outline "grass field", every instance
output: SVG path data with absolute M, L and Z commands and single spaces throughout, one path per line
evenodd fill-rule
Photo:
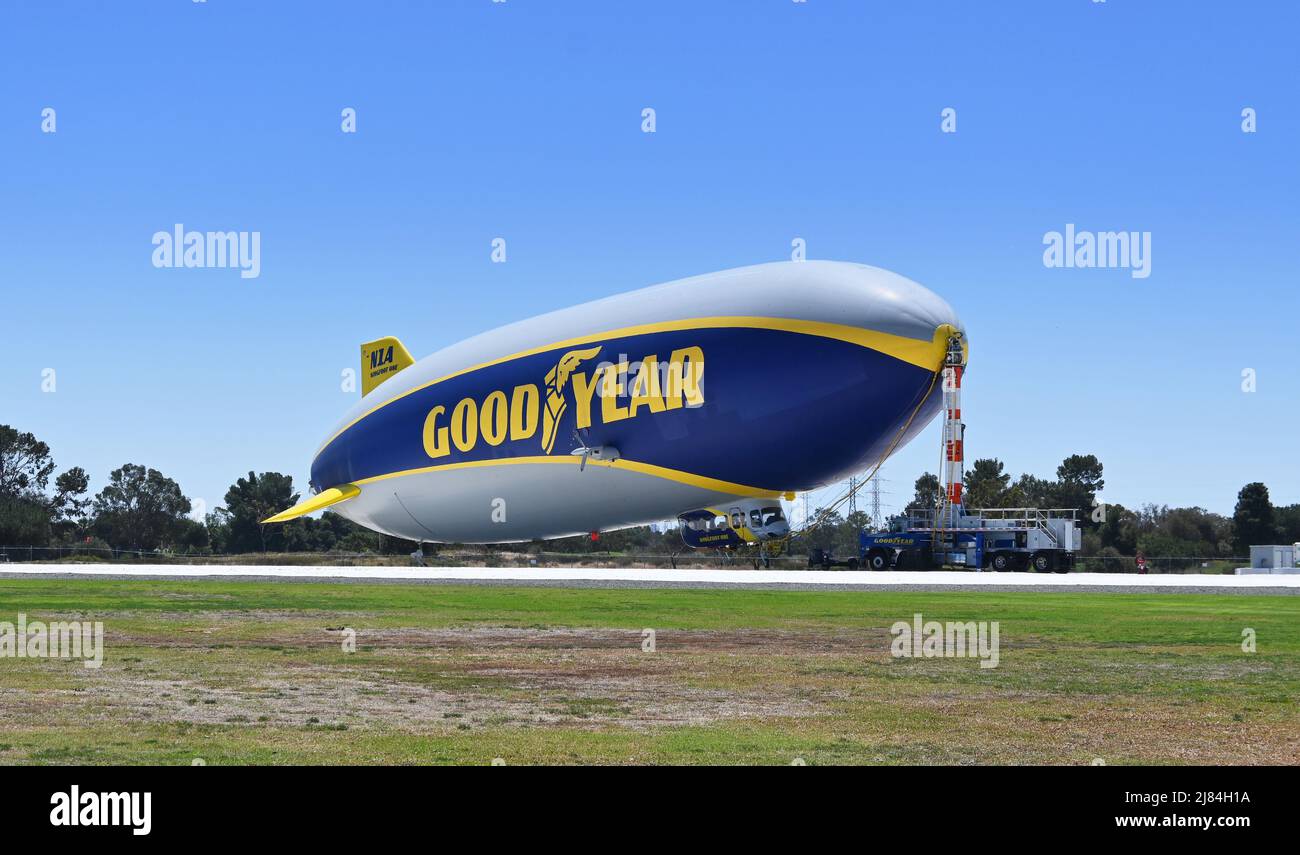
M 842 592 L 522 588 L 427 585 L 0 579 L 0 620 L 103 620 L 107 653 L 97 671 L 70 659 L 0 658 L 0 762 L 5 763 L 470 763 L 762 763 L 1068 763 L 1300 763 L 1300 598 L 1234 595 Z M 1001 647 L 999 667 L 981 669 L 976 658 L 892 658 L 889 627 L 918 613 L 938 621 L 999 621 Z M 1258 651 L 1242 652 L 1242 630 L 1254 629 Z M 356 631 L 356 652 L 344 651 L 345 627 Z M 655 630 L 655 651 L 643 651 L 643 629 Z

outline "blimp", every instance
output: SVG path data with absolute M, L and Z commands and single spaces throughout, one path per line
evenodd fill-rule
M 876 465 L 920 433 L 941 408 L 941 371 L 957 342 L 965 359 L 965 330 L 947 301 L 909 278 L 864 264 L 810 260 L 749 266 L 660 284 L 541 315 L 468 338 L 416 361 L 396 337 L 381 338 L 361 345 L 362 397 L 327 434 L 310 465 L 310 498 L 265 520 L 278 523 L 326 508 L 374 531 L 419 542 L 505 543 L 600 532 L 677 518 L 689 546 L 788 539 L 791 530 L 780 503 Z

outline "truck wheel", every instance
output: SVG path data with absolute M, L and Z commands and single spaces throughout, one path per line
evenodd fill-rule
M 874 571 L 881 571 L 889 569 L 890 562 L 888 556 L 883 550 L 877 549 L 872 549 L 867 556 L 867 566 Z
M 850 558 L 847 563 L 847 568 L 850 570 L 857 570 L 859 566 L 858 558 Z
M 992 569 L 996 571 L 1002 572 L 1010 569 L 1011 561 L 1010 556 L 1004 553 L 997 553 L 992 557 L 991 564 Z
M 1032 561 L 1033 568 L 1038 572 L 1046 572 L 1052 569 L 1052 564 L 1051 555 L 1044 553 L 1039 553 L 1033 556 Z

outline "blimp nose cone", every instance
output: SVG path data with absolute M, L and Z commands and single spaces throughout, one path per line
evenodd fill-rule
M 939 296 L 920 284 L 896 273 L 867 265 L 843 262 L 809 260 L 767 266 L 789 293 L 798 295 L 800 306 L 805 316 L 889 334 L 927 341 L 933 340 L 937 331 L 946 326 L 965 337 L 964 327 L 951 306 Z

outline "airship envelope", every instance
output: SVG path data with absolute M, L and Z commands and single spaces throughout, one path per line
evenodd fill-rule
M 950 338 L 966 336 L 950 305 L 926 288 L 890 271 L 853 263 L 807 261 L 758 265 L 683 279 L 563 309 L 476 335 L 415 362 L 394 337 L 367 343 L 362 349 L 363 397 L 328 434 L 311 465 L 312 498 L 270 519 L 280 522 L 327 506 L 370 529 L 420 542 L 509 542 L 615 529 L 743 500 L 767 503 L 859 473 L 911 439 L 939 410 L 942 395 L 938 379 Z

